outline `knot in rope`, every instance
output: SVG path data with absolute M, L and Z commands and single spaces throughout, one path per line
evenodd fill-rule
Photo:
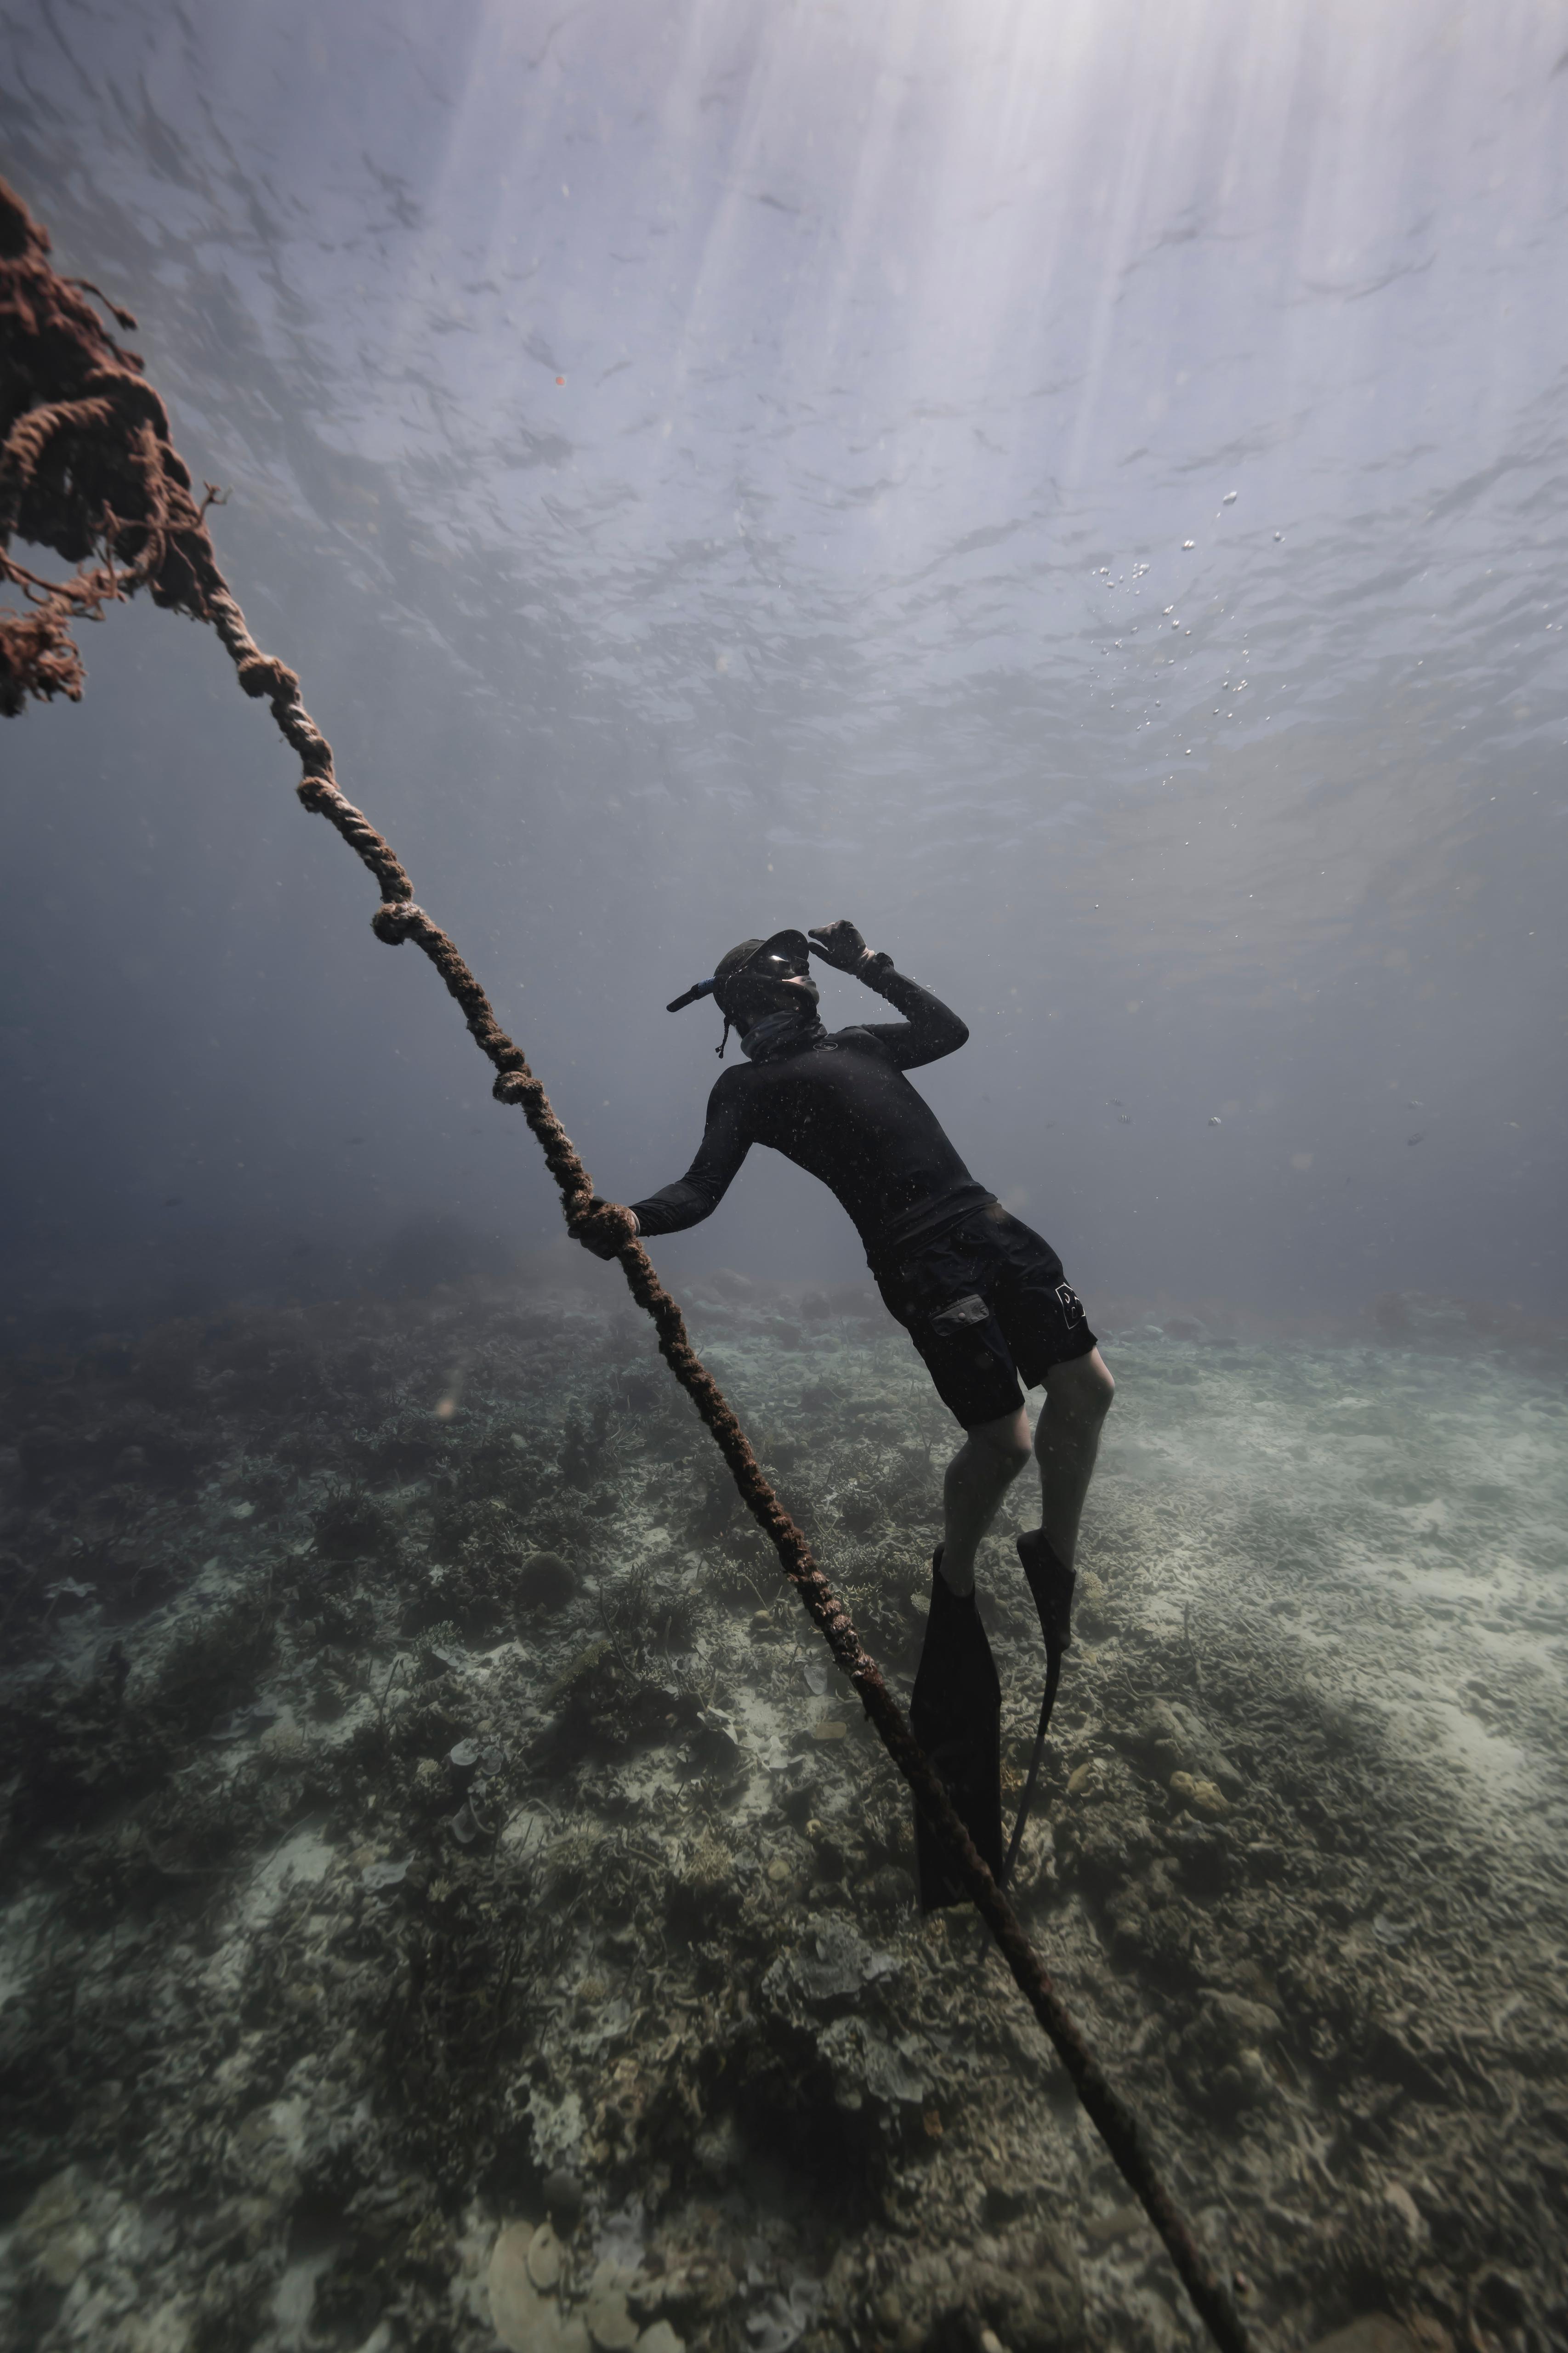
M 280 660 L 257 650 L 237 664 L 238 681 L 247 694 L 258 699 L 265 697 L 290 701 L 298 697 L 300 682 L 297 674 Z
M 371 919 L 371 926 L 377 938 L 389 944 L 400 944 L 428 921 L 423 910 L 410 898 L 387 902 L 380 906 Z

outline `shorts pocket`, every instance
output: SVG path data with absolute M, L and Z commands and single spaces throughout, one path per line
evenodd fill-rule
M 986 1301 L 978 1293 L 971 1292 L 958 1296 L 930 1314 L 927 1320 L 932 1334 L 942 1338 L 957 1337 L 968 1329 L 989 1323 L 992 1312 Z
M 897 1266 L 882 1287 L 884 1299 L 900 1321 L 908 1324 L 917 1320 L 928 1321 L 958 1298 L 975 1293 L 981 1277 L 981 1265 L 973 1251 L 940 1245 Z

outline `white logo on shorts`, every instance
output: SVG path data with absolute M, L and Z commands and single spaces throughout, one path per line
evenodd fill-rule
M 1086 1320 L 1086 1312 L 1080 1300 L 1071 1286 L 1065 1282 L 1056 1287 L 1056 1296 L 1062 1310 L 1065 1323 L 1069 1330 Z

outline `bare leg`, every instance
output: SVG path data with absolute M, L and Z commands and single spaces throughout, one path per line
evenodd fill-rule
M 1081 1511 L 1096 1459 L 1101 1428 L 1114 1395 L 1114 1381 L 1097 1347 L 1085 1356 L 1050 1367 L 1046 1379 L 1046 1400 L 1038 1419 L 1033 1444 L 1042 1477 L 1042 1529 L 1050 1547 L 1066 1568 L 1073 1567 Z
M 1030 1436 L 1026 1414 L 1022 1409 L 968 1430 L 963 1446 L 948 1467 L 944 1480 L 944 1538 L 941 1573 L 955 1593 L 965 1596 L 973 1589 L 975 1553 L 997 1512 L 1006 1490 L 1030 1459 Z

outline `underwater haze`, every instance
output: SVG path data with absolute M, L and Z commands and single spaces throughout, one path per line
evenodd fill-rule
M 679 1174 L 696 1143 L 718 1017 L 661 1009 L 738 937 L 844 913 L 971 1022 L 973 1044 L 926 1083 L 978 1176 L 1047 1233 L 1083 1293 L 1206 1294 L 1310 1314 L 1409 1286 L 1562 1313 L 1564 639 L 1563 225 L 1568 195 L 1568 11 L 1541 5 L 533 8 L 93 8 L 8 10 L 0 100 L 10 171 L 74 268 L 128 301 L 193 471 L 226 487 L 218 552 L 266 645 L 299 668 L 349 790 L 388 835 L 534 1060 L 605 1194 L 634 1199 Z M 136 609 L 89 637 L 89 697 L 8 731 L 5 863 L 26 884 L 8 927 L 7 1096 L 22 1113 L 3 1220 L 14 1314 L 159 1296 L 332 1291 L 393 1259 L 537 1249 L 560 1231 L 546 1179 L 413 960 L 373 954 L 363 885 L 291 803 L 288 763 L 198 636 Z M 810 1180 L 757 1156 L 711 1226 L 666 1248 L 668 1264 L 851 1273 L 855 1238 Z M 830 1020 L 865 1000 L 828 976 Z
M 0 1 L 0 171 L 51 234 L 55 267 L 123 305 L 256 639 L 297 670 L 346 794 L 385 835 L 530 1060 L 604 1198 L 639 1201 L 687 1169 L 720 1065 L 713 1001 L 666 1013 L 740 939 L 846 917 L 969 1025 L 968 1043 L 915 1077 L 975 1177 L 1058 1250 L 1118 1384 L 1079 1546 L 1076 1622 L 1012 1900 L 1262 2353 L 1559 2353 L 1568 2342 L 1568 1108 L 1563 1089 L 1568 786 L 1568 0 L 444 0 Z M 969 1911 L 919 1912 L 910 1799 L 746 1512 L 621 1278 L 569 1240 L 543 1160 L 423 956 L 379 944 L 368 878 L 296 800 L 297 765 L 206 629 L 137 599 L 79 631 L 88 689 L 0 725 L 0 2342 L 43 2353 L 1186 2353 L 1211 2341 L 1050 2046 Z M 955 1424 L 872 1285 L 849 1219 L 805 1171 L 759 1147 L 710 1219 L 648 1245 L 702 1353 L 901 1705 L 921 1659 Z M 978 1608 L 999 1672 L 1005 1826 L 1035 1756 L 1044 1649 L 1015 1546 L 1042 1510 L 1027 1472 L 979 1552 Z M 828 1027 L 887 1018 L 855 979 L 818 967 Z

